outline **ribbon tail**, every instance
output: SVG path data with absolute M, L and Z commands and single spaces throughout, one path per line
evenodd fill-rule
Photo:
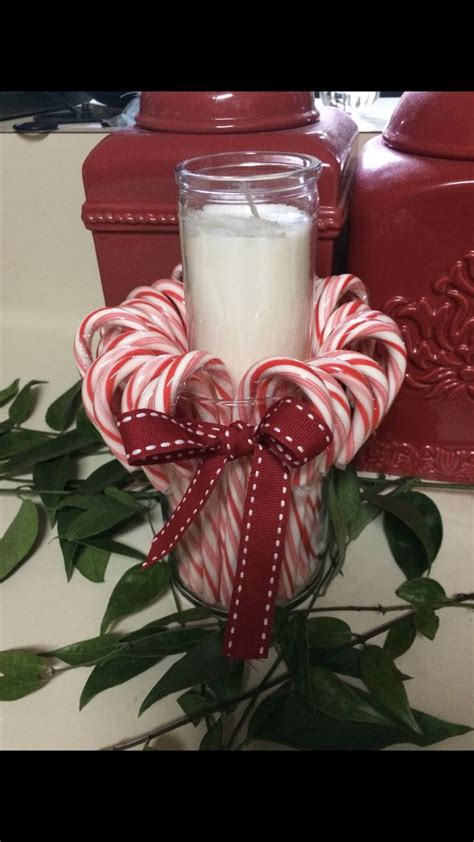
M 215 455 L 202 462 L 198 467 L 184 495 L 176 508 L 161 530 L 157 533 L 153 539 L 149 554 L 142 566 L 146 568 L 158 562 L 171 552 L 195 520 L 199 513 L 206 503 L 215 488 L 220 475 L 227 460 L 225 456 Z
M 271 638 L 276 596 L 283 557 L 290 495 L 288 470 L 273 453 L 259 445 L 254 454 L 245 502 L 237 566 L 223 649 L 224 654 L 236 659 L 255 659 L 267 657 Z

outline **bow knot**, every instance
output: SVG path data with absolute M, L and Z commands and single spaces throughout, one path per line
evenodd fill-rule
M 256 439 L 254 426 L 238 421 L 232 423 L 227 427 L 223 427 L 221 431 L 219 452 L 230 460 L 252 455 L 256 445 Z
M 253 457 L 244 506 L 243 522 L 234 587 L 229 611 L 232 621 L 227 624 L 224 653 L 240 659 L 265 657 L 268 652 L 279 574 L 284 554 L 286 529 L 291 502 L 289 493 L 290 483 L 289 468 L 303 465 L 325 450 L 332 443 L 332 433 L 322 417 L 307 400 L 288 397 L 277 401 L 265 415 L 257 428 L 241 421 L 235 421 L 227 426 L 195 421 L 181 421 L 167 414 L 148 409 L 139 409 L 120 415 L 118 422 L 129 463 L 134 466 L 180 461 L 198 458 L 200 462 L 184 496 L 162 529 L 154 538 L 145 566 L 158 562 L 171 551 L 194 521 L 212 493 L 226 462 L 243 457 Z

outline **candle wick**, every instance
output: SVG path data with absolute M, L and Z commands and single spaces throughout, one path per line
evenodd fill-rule
M 241 182 L 241 188 L 243 192 L 250 207 L 252 213 L 254 217 L 260 219 L 260 216 L 258 212 L 254 201 L 252 197 L 248 186 L 245 182 Z

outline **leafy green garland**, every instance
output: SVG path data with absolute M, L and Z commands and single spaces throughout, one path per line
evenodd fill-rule
M 52 529 L 56 527 L 68 581 L 76 570 L 93 582 L 102 582 L 111 553 L 118 553 L 139 561 L 128 569 L 112 591 L 98 636 L 48 652 L 0 651 L 0 701 L 13 701 L 37 690 L 66 669 L 92 667 L 80 698 L 81 709 L 101 692 L 147 671 L 169 655 L 183 654 L 149 691 L 141 706 L 140 713 L 171 693 L 181 693 L 177 700 L 185 715 L 150 733 L 111 748 L 125 749 L 140 745 L 149 751 L 153 740 L 188 723 L 206 722 L 207 728 L 200 750 L 238 750 L 259 739 L 301 749 L 379 749 L 404 742 L 424 746 L 470 731 L 470 727 L 446 722 L 410 708 L 404 683 L 407 679 L 394 662 L 414 644 L 417 633 L 433 641 L 439 626 L 438 611 L 448 608 L 474 608 L 474 593 L 447 596 L 440 584 L 427 575 L 442 542 L 442 521 L 435 503 L 414 487 L 446 487 L 442 484 L 416 480 L 361 479 L 350 465 L 345 471 L 333 469 L 328 479 L 329 547 L 324 575 L 304 608 L 278 609 L 273 634 L 275 658 L 261 682 L 244 691 L 245 662 L 230 661 L 221 654 L 224 620 L 202 607 L 182 609 L 174 589 L 177 610 L 125 635 L 109 631 L 118 621 L 157 601 L 172 584 L 173 559 L 142 571 L 143 553 L 117 540 L 116 533 L 149 518 L 157 505 L 167 518 L 167 499 L 149 485 L 144 473 L 131 474 L 115 459 L 102 464 L 85 479 L 75 479 L 79 459 L 108 451 L 80 405 L 80 382 L 54 401 L 45 414 L 49 432 L 24 427 L 34 408 L 35 389 L 41 381 L 30 381 L 20 391 L 18 379 L 0 393 L 0 407 L 9 404 L 8 418 L 0 423 L 0 494 L 15 494 L 22 500 L 18 513 L 0 541 L 0 583 L 33 553 L 45 519 L 38 515 L 42 506 Z M 391 552 L 407 580 L 395 591 L 401 601 L 391 606 L 372 605 L 316 606 L 316 602 L 343 568 L 347 547 L 373 519 L 381 515 Z M 395 616 L 361 634 L 353 633 L 347 623 L 336 617 L 314 615 L 333 611 L 372 611 Z M 388 631 L 382 646 L 367 643 Z M 346 681 L 346 677 L 359 679 L 360 687 Z

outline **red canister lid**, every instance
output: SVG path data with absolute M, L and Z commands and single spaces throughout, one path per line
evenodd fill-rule
M 140 110 L 135 121 L 140 127 L 153 130 L 185 133 L 244 132 L 279 130 L 301 126 L 316 122 L 320 116 L 314 104 L 314 92 L 242 91 L 210 91 L 200 92 L 172 91 L 170 92 L 145 92 L 141 93 Z
M 413 154 L 452 159 L 474 160 L 474 91 L 465 92 L 406 92 L 401 98 L 383 134 L 383 140 L 389 146 L 397 150 Z

